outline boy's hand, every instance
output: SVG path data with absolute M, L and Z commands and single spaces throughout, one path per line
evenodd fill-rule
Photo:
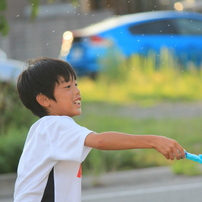
M 185 158 L 185 154 L 184 150 L 180 144 L 176 141 L 172 139 L 167 138 L 162 136 L 154 136 L 152 142 L 154 150 L 155 149 L 166 157 L 166 159 L 174 160 L 176 158 L 178 160 Z

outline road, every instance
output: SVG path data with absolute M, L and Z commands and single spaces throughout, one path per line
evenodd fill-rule
M 149 202 L 171 202 L 169 201 L 178 202 L 201 202 L 202 200 L 201 194 L 202 186 L 202 176 L 189 176 L 177 175 L 173 174 L 169 167 L 161 167 L 157 168 L 148 168 L 125 171 L 110 173 L 106 173 L 96 178 L 97 184 L 100 186 L 92 186 L 92 182 L 96 180 L 91 176 L 84 176 L 83 181 L 82 202 Z M 13 187 L 16 175 L 1 176 L 0 183 L 0 202 L 12 202 Z
M 83 189 L 82 202 L 146 202 L 171 202 L 169 201 L 178 202 L 201 202 L 202 200 L 201 194 L 202 186 L 202 176 L 197 176 L 191 177 L 174 175 L 169 168 L 164 167 L 160 168 L 154 168 L 137 170 L 126 172 L 120 172 L 111 177 L 109 173 L 100 179 L 103 186 L 91 188 L 89 187 Z
M 195 180 L 191 182 L 187 182 L 187 180 L 183 180 L 176 184 L 172 184 L 162 183 L 152 184 L 141 186 L 125 186 L 109 188 L 107 187 L 100 189 L 93 189 L 89 191 L 83 191 L 83 198 L 82 202 L 141 202 L 171 202 L 169 201 L 178 202 L 201 202 L 202 200 L 201 194 L 202 186 L 202 177 L 200 177 L 200 180 Z

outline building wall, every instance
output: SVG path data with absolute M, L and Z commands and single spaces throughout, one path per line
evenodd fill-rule
M 86 26 L 104 19 L 112 15 L 112 12 L 109 10 L 105 10 L 85 13 L 81 12 L 78 8 L 69 6 L 66 4 L 62 5 L 61 3 L 61 7 L 55 6 L 41 7 L 38 17 L 32 22 L 26 15 L 26 4 L 24 9 L 18 8 L 9 18 L 10 33 L 5 37 L 0 36 L 0 49 L 4 50 L 9 58 L 25 61 L 30 58 L 40 56 L 52 57 L 57 58 L 59 54 L 62 40 L 62 35 L 65 31 L 70 30 L 77 29 Z M 15 17 L 18 15 L 24 17 Z M 17 0 L 20 1 L 26 1 L 24 0 Z M 65 5 L 67 9 L 64 8 Z

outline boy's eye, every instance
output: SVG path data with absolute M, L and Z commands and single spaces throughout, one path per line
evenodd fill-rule
M 69 85 L 64 88 L 70 88 L 72 86 L 70 85 Z

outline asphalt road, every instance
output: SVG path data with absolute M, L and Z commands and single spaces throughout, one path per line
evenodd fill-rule
M 143 186 L 137 186 L 133 185 L 129 186 L 112 187 L 112 188 L 107 187 L 103 188 L 89 190 L 83 192 L 83 198 L 82 202 L 141 202 L 180 202 L 201 202 L 202 200 L 201 194 L 202 186 L 202 177 L 198 178 L 200 179 L 195 179 L 192 181 L 184 179 L 176 184 L 166 183 L 168 182 L 160 183 L 156 183 L 146 184 Z
M 177 175 L 173 174 L 169 167 L 160 167 L 158 168 L 149 168 L 134 170 L 110 173 L 106 173 L 96 178 L 92 176 L 83 176 L 82 193 L 82 202 L 172 202 L 201 202 L 202 200 L 201 192 L 202 188 L 202 175 L 196 176 L 189 176 Z M 16 174 L 12 174 L 8 175 L 4 175 L 0 176 L 0 202 L 12 202 L 13 188 L 15 180 Z M 96 181 L 98 186 L 93 186 L 93 182 Z
M 118 179 L 114 180 L 112 176 L 108 175 L 105 176 L 105 179 L 102 179 L 103 183 L 103 186 L 91 188 L 84 189 L 83 191 L 82 202 L 146 202 L 201 202 L 202 200 L 201 192 L 202 188 L 202 176 L 189 177 L 185 176 L 179 176 L 175 175 L 171 172 L 169 168 L 162 167 L 164 168 L 159 168 L 145 169 L 137 171 L 132 171 L 126 172 L 124 178 L 124 173 L 117 173 L 116 176 L 119 180 Z

